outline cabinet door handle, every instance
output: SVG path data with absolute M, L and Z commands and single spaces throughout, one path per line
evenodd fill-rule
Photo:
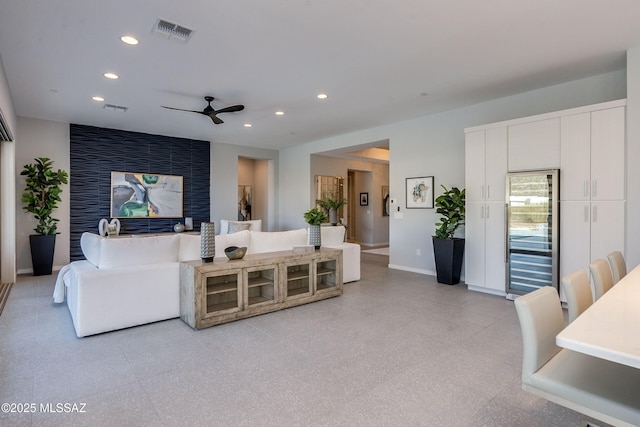
M 486 206 L 486 218 L 489 219 L 490 215 L 490 206 Z
M 484 211 L 485 207 L 483 204 L 481 207 L 481 217 L 479 218 L 484 219 Z
M 585 199 L 589 197 L 588 191 L 589 193 L 589 182 L 588 180 L 584 180 L 583 191 Z
M 490 185 L 487 185 L 487 199 L 490 199 Z
M 597 222 L 597 206 L 594 205 L 593 208 L 592 218 L 592 222 Z
M 592 198 L 597 197 L 597 180 L 593 180 L 592 185 Z
M 589 222 L 589 207 L 590 206 L 586 205 L 584 207 L 584 220 L 585 222 Z
M 481 187 L 481 199 L 484 199 L 485 197 L 485 188 L 483 184 Z

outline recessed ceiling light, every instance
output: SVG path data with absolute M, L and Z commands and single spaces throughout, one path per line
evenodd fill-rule
M 275 115 L 279 116 L 283 116 L 284 114 L 284 112 L 282 111 L 277 111 L 276 110 Z
M 99 96 L 94 96 L 93 95 L 92 100 L 100 102 L 103 102 L 105 99 L 103 97 Z
M 246 123 L 245 122 L 244 127 L 249 128 L 253 127 L 252 126 L 252 124 L 250 123 Z
M 114 80 L 119 78 L 119 76 L 117 74 L 109 72 L 103 74 L 104 76 L 105 77 L 109 79 L 114 79 Z
M 139 42 L 135 37 L 127 35 L 125 35 L 120 38 L 123 43 L 130 45 L 134 45 L 134 46 L 139 44 Z
M 321 93 L 317 95 L 317 98 L 320 99 L 324 99 L 328 98 L 328 95 L 323 93 Z

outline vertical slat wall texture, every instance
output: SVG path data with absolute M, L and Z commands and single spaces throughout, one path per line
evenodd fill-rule
M 194 230 L 199 230 L 201 222 L 210 220 L 210 142 L 71 124 L 70 129 L 70 257 L 71 261 L 84 259 L 80 246 L 80 237 L 83 232 L 97 232 L 98 222 L 103 218 L 110 220 L 110 188 L 112 171 L 169 175 L 178 175 L 183 177 L 183 217 L 193 217 Z M 184 218 L 120 218 L 121 226 L 121 233 L 146 233 L 171 232 L 175 223 L 184 222 Z

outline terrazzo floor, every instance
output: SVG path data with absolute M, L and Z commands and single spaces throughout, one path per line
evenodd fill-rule
M 449 286 L 437 284 L 433 277 L 387 268 L 388 257 L 362 253 L 362 281 L 346 284 L 343 296 L 195 332 L 178 319 L 77 339 L 66 305 L 51 303 L 55 276 L 21 276 L 13 288 L 0 321 L 0 403 L 23 404 L 21 413 L 0 412 L 0 426 L 453 426 L 584 426 L 588 418 L 520 390 L 521 336 L 513 303 L 503 298 L 467 291 L 465 285 Z

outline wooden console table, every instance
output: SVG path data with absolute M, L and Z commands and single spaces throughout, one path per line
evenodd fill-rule
M 321 248 L 312 252 L 282 251 L 247 255 L 241 260 L 215 260 L 211 263 L 203 263 L 199 261 L 182 262 L 180 266 L 180 318 L 196 330 L 236 320 L 258 315 L 341 295 L 343 291 L 342 270 L 343 264 L 342 251 L 338 249 Z

